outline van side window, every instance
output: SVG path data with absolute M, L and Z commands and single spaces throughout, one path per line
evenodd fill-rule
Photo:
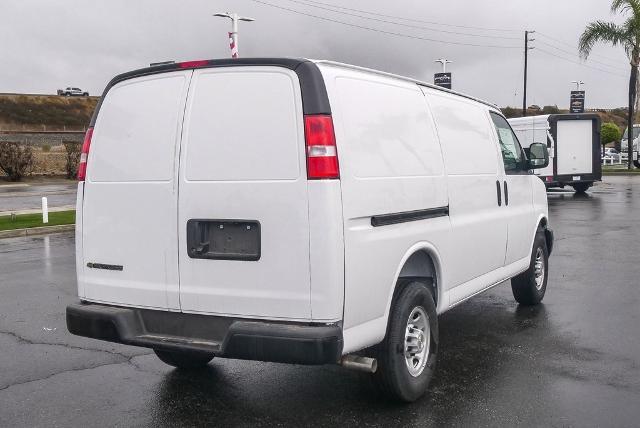
M 491 117 L 496 128 L 505 169 L 506 172 L 523 170 L 523 159 L 524 161 L 523 151 L 518 140 L 507 121 L 501 116 L 492 112 L 491 113 Z

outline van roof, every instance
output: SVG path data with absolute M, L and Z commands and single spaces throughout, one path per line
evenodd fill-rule
M 469 99 L 486 105 L 498 111 L 499 111 L 498 106 L 487 101 L 477 98 L 473 96 L 439 86 L 420 80 L 396 74 L 368 68 L 349 64 L 326 60 L 310 60 L 317 64 L 324 64 L 370 73 L 394 78 L 418 84 L 418 85 L 449 93 Z
M 90 126 L 94 125 L 104 97 L 111 88 L 122 81 L 138 77 L 185 69 L 209 68 L 239 66 L 278 66 L 287 68 L 296 72 L 300 78 L 303 93 L 323 93 L 324 96 L 303 97 L 303 109 L 306 114 L 331 114 L 325 87 L 316 64 L 346 68 L 363 72 L 396 78 L 402 80 L 415 83 L 422 86 L 463 97 L 486 105 L 496 111 L 501 113 L 497 106 L 480 99 L 412 78 L 363 67 L 325 60 L 313 60 L 302 58 L 259 58 L 236 58 L 201 60 L 161 64 L 138 69 L 117 75 L 107 84 L 91 119 Z

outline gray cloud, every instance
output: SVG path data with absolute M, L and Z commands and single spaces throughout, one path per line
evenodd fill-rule
M 296 56 L 334 60 L 380 69 L 429 81 L 440 66 L 432 61 L 443 56 L 455 61 L 450 67 L 456 89 L 501 105 L 520 105 L 522 89 L 522 50 L 451 45 L 389 35 L 300 15 L 247 0 L 189 1 L 151 0 L 126 1 L 122 0 L 3 0 L 0 21 L 1 56 L 0 91 L 50 93 L 63 86 L 74 85 L 98 94 L 113 75 L 157 61 L 226 57 L 230 54 L 226 37 L 230 23 L 210 15 L 218 11 L 235 11 L 256 18 L 257 22 L 240 24 L 240 56 Z M 589 20 L 616 18 L 609 15 L 609 2 L 601 0 L 475 1 L 452 0 L 448 2 L 408 0 L 401 2 L 370 0 L 343 2 L 319 0 L 327 3 L 384 14 L 455 25 L 514 29 L 514 32 L 495 32 L 407 22 L 415 26 L 428 26 L 442 30 L 518 38 L 511 40 L 457 35 L 361 19 L 285 0 L 263 0 L 276 5 L 354 24 L 419 37 L 467 43 L 521 46 L 524 29 L 532 29 L 570 44 L 564 45 L 538 34 L 530 58 L 529 104 L 567 106 L 571 80 L 580 79 L 587 82 L 587 107 L 612 107 L 626 105 L 628 66 L 622 50 L 599 45 L 590 66 L 611 72 L 607 73 L 566 61 L 578 61 L 575 47 L 579 35 Z

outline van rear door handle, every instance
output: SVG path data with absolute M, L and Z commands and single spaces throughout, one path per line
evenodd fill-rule
M 508 206 L 509 202 L 508 187 L 508 185 L 506 181 L 504 181 L 504 188 L 505 202 L 505 206 Z
M 499 180 L 496 180 L 496 186 L 497 196 L 498 206 L 500 206 L 502 205 L 502 201 L 501 188 Z

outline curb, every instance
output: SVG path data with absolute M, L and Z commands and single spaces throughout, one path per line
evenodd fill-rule
M 0 239 L 6 238 L 21 237 L 40 235 L 53 233 L 57 233 L 75 230 L 75 224 L 69 224 L 67 225 L 63 225 L 49 226 L 20 229 L 0 231 Z
M 608 171 L 601 174 L 604 176 L 640 176 L 640 172 L 634 172 L 622 171 L 618 172 Z
M 28 209 L 8 211 L 0 211 L 0 216 L 7 216 L 13 214 L 17 215 L 32 214 L 42 214 L 42 208 L 35 208 L 33 209 Z M 50 207 L 48 211 L 50 213 L 54 212 L 69 211 L 73 211 L 76 209 L 76 205 L 64 205 L 66 206 Z

